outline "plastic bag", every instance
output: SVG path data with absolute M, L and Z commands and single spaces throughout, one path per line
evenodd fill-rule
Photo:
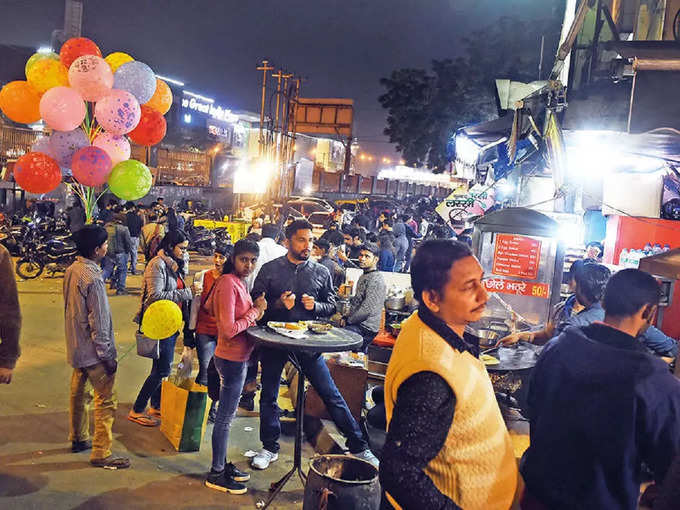
M 195 350 L 191 348 L 184 347 L 181 359 L 177 366 L 177 370 L 173 382 L 178 386 L 183 387 L 183 382 L 191 377 L 192 370 L 193 366 L 193 362 Z

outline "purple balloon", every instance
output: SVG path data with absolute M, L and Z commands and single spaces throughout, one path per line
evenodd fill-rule
M 31 147 L 31 152 L 39 152 L 47 155 L 53 158 L 51 151 L 49 143 L 49 137 L 39 137 L 34 143 Z
M 74 130 L 65 132 L 54 131 L 50 138 L 49 145 L 52 157 L 54 157 L 62 168 L 70 168 L 73 156 L 79 149 L 90 145 L 89 139 L 82 129 L 78 128 Z
M 156 78 L 151 68 L 142 62 L 136 61 L 132 61 L 124 64 L 119 67 L 114 74 L 114 89 L 124 90 L 134 95 L 140 104 L 145 104 L 151 99 L 155 92 L 157 83 Z

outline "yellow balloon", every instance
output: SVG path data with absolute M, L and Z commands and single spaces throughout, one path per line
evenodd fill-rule
M 134 61 L 133 57 L 123 52 L 115 52 L 108 55 L 105 60 L 111 68 L 112 72 L 115 72 L 122 65 L 129 62 Z
M 177 304 L 169 300 L 160 300 L 153 303 L 146 309 L 142 319 L 141 330 L 144 335 L 151 339 L 160 340 L 168 338 L 179 331 L 182 326 L 182 314 L 181 310 Z
M 27 73 L 27 80 L 35 89 L 40 95 L 52 88 L 59 86 L 69 86 L 68 76 L 68 72 L 66 68 L 61 62 L 50 59 L 46 59 L 38 62 L 31 66 Z

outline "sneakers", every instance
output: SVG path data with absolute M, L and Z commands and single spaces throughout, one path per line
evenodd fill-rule
M 205 482 L 206 487 L 214 489 L 223 492 L 233 494 L 245 494 L 247 491 L 247 487 L 241 483 L 235 481 L 232 477 L 227 475 L 226 472 L 215 473 L 211 470 Z
M 240 470 L 232 463 L 227 463 L 225 466 L 225 472 L 227 476 L 231 477 L 234 481 L 239 482 L 246 482 L 250 480 L 250 474 L 246 472 Z
M 267 469 L 271 463 L 279 459 L 278 453 L 271 452 L 266 449 L 262 449 L 259 453 L 252 458 L 251 463 L 251 467 L 262 470 Z
M 130 461 L 128 458 L 120 457 L 116 457 L 112 455 L 107 456 L 109 457 L 98 459 L 91 459 L 90 462 L 92 466 L 115 470 L 118 469 L 126 469 L 130 467 Z
M 351 456 L 360 459 L 364 460 L 368 462 L 373 465 L 377 469 L 379 469 L 379 462 L 378 458 L 374 455 L 370 449 L 367 449 L 357 453 L 350 453 Z

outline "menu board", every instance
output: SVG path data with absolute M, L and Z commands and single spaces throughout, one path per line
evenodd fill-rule
M 496 239 L 494 257 L 493 262 L 492 273 L 496 275 L 515 277 L 531 280 L 537 279 L 540 260 L 541 246 L 541 241 L 524 236 L 511 234 L 497 234 Z

